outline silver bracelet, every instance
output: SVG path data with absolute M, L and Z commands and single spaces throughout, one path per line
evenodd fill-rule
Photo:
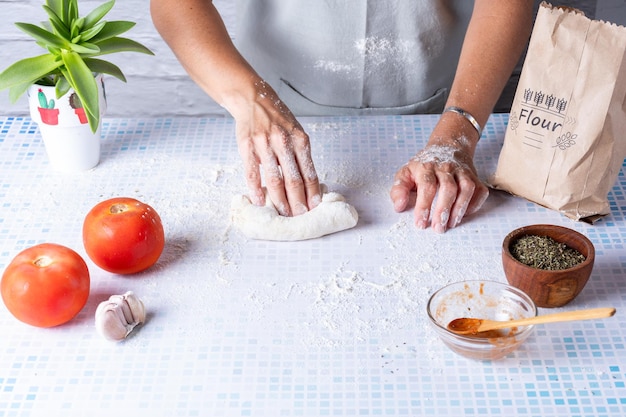
M 454 106 L 449 106 L 449 107 L 444 108 L 443 113 L 449 112 L 453 112 L 458 114 L 462 116 L 470 123 L 471 123 L 478 133 L 479 138 L 480 137 L 482 133 L 482 129 L 480 125 L 477 121 L 470 113 L 466 111 L 461 108 Z

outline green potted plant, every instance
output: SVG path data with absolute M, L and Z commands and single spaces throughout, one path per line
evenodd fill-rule
M 68 107 L 74 113 L 77 104 L 84 108 L 84 116 L 90 129 L 94 134 L 99 132 L 101 115 L 105 106 L 103 84 L 103 74 L 111 75 L 125 82 L 125 77 L 119 67 L 110 62 L 97 58 L 102 55 L 120 52 L 137 52 L 153 55 L 150 50 L 138 42 L 119 36 L 132 28 L 136 23 L 127 21 L 107 21 L 103 19 L 115 4 L 115 0 L 110 0 L 102 4 L 86 15 L 80 16 L 78 8 L 78 0 L 46 0 L 43 6 L 49 20 L 39 25 L 17 22 L 16 26 L 35 40 L 37 44 L 46 50 L 44 54 L 19 60 L 8 67 L 0 74 L 0 90 L 9 89 L 9 100 L 14 102 L 25 93 L 28 93 L 32 116 L 42 128 L 49 113 Z

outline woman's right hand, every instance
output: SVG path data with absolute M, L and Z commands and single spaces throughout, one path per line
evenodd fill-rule
M 321 201 L 320 185 L 312 158 L 309 137 L 291 112 L 268 84 L 259 79 L 253 83 L 254 91 L 253 96 L 237 104 L 236 108 L 227 108 L 236 120 L 236 135 L 251 200 L 256 205 L 265 205 L 265 196 L 262 185 L 264 179 L 270 199 L 281 216 L 295 216 L 300 215 L 317 206 Z
M 261 181 L 265 181 L 269 196 L 281 215 L 288 216 L 301 214 L 317 206 L 321 200 L 319 181 L 311 156 L 309 137 L 291 112 L 282 102 L 272 88 L 263 81 L 235 48 L 218 11 L 210 0 L 151 0 L 151 14 L 156 28 L 174 52 L 193 80 L 211 97 L 229 111 L 235 120 L 238 146 L 243 162 L 247 184 L 254 204 L 263 205 L 266 200 Z

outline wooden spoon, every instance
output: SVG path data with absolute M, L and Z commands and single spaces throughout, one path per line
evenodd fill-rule
M 475 318 L 458 318 L 451 321 L 446 328 L 452 332 L 463 335 L 471 335 L 492 330 L 537 324 L 604 318 L 613 316 L 616 312 L 616 308 L 596 308 L 593 309 L 570 311 L 556 313 L 515 320 L 503 321 L 498 321 Z

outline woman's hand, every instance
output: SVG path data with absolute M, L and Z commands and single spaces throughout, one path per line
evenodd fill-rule
M 302 214 L 318 205 L 321 200 L 319 182 L 311 156 L 309 138 L 295 118 L 278 97 L 271 87 L 265 83 L 235 48 L 218 11 L 210 0 L 151 0 L 151 12 L 154 24 L 164 39 L 172 49 L 193 80 L 218 103 L 228 110 L 235 120 L 237 141 L 253 203 L 259 205 L 266 203 L 262 187 L 262 179 L 266 182 L 269 195 L 280 214 L 287 216 Z
M 270 197 L 280 215 L 287 216 L 300 215 L 317 206 L 321 201 L 319 182 L 311 155 L 309 137 L 291 112 L 282 102 L 271 87 L 262 81 L 255 81 L 254 86 L 255 92 L 254 96 L 240 104 L 236 108 L 228 109 L 236 120 L 236 133 L 240 154 L 242 158 L 248 187 L 253 205 L 265 205 L 265 195 L 262 188 L 263 177 Z
M 472 134 L 477 137 L 477 133 L 460 127 L 461 130 L 456 130 L 457 122 L 449 119 L 454 115 L 444 115 L 435 130 L 427 146 L 416 155 L 396 173 L 390 193 L 394 208 L 398 212 L 405 210 L 409 203 L 410 193 L 415 190 L 417 194 L 414 212 L 416 226 L 421 229 L 428 227 L 429 223 L 436 232 L 443 233 L 448 229 L 457 226 L 465 215 L 475 213 L 488 197 L 489 191 L 477 176 L 473 161 L 476 143 L 469 138 Z M 439 132 L 448 132 L 440 136 Z
M 416 190 L 415 221 L 418 228 L 426 228 L 429 222 L 435 231 L 443 233 L 449 228 L 457 226 L 465 215 L 473 213 L 480 208 L 488 196 L 488 190 L 477 176 L 473 161 L 474 152 L 479 138 L 478 130 L 461 115 L 451 112 L 447 112 L 442 115 L 433 132 L 426 147 L 397 172 L 391 192 L 391 197 L 396 211 L 402 211 L 407 207 L 411 190 Z M 505 2 L 497 2 L 489 0 L 476 0 L 471 20 L 467 30 L 455 76 L 446 105 L 461 108 L 473 115 L 479 126 L 484 126 L 526 44 L 532 28 L 533 14 L 533 0 L 512 0 Z

